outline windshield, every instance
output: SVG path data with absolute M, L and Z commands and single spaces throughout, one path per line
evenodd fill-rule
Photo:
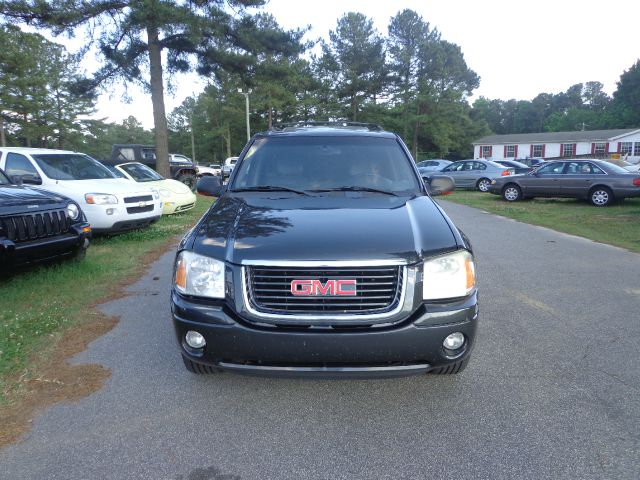
M 98 179 L 106 179 L 115 178 L 115 175 L 100 163 L 87 155 L 72 153 L 61 153 L 59 154 L 38 154 L 32 156 L 47 177 L 56 180 L 75 180 Z
M 282 187 L 300 190 L 322 190 L 341 189 L 345 187 L 356 187 L 401 192 L 414 192 L 422 190 L 409 159 L 400 145 L 394 138 L 354 137 L 270 137 L 257 139 L 251 146 L 239 167 L 232 189 L 241 189 L 259 186 Z
M 129 175 L 137 182 L 148 182 L 153 181 L 164 180 L 164 177 L 163 177 L 155 171 L 147 166 L 139 163 L 120 164 L 119 167 L 123 170 Z

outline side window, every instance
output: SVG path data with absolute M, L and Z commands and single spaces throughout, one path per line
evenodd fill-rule
M 23 155 L 10 152 L 7 156 L 5 170 L 6 174 L 10 176 L 17 175 L 32 175 L 39 176 L 36 169 L 28 159 Z
M 590 163 L 583 163 L 581 167 L 581 173 L 584 174 L 597 174 L 601 175 L 606 173 L 605 172 L 595 165 Z
M 445 168 L 443 171 L 448 171 L 446 172 L 453 171 L 458 171 L 462 169 L 463 163 L 462 162 L 460 163 L 454 163 L 446 167 Z
M 537 170 L 537 173 L 542 175 L 557 174 L 561 174 L 564 167 L 564 163 L 555 162 L 548 165 L 545 165 Z
M 582 164 L 575 162 L 571 162 L 569 163 L 568 163 L 566 168 L 565 170 L 565 174 L 578 174 L 582 173 Z
M 142 156 L 144 160 L 156 160 L 156 158 L 155 151 L 152 149 L 142 149 Z
M 474 169 L 474 164 L 477 162 L 464 162 L 462 169 L 462 170 L 467 171 L 475 170 Z
M 476 170 L 486 170 L 486 165 L 480 162 L 473 162 L 473 169 Z

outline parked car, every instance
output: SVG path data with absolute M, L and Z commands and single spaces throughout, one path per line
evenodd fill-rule
M 217 176 L 200 178 L 198 192 L 220 197 L 181 243 L 177 253 L 171 303 L 177 341 L 187 370 L 196 373 L 214 373 L 220 369 L 248 373 L 293 376 L 390 376 L 417 373 L 456 374 L 466 366 L 473 345 L 478 317 L 474 259 L 469 242 L 428 193 L 401 138 L 376 126 L 346 123 L 284 127 L 255 135 L 249 142 L 248 154 L 239 159 L 229 185 L 222 186 Z M 433 176 L 430 184 L 433 196 L 453 189 L 451 178 Z
M 487 192 L 493 179 L 514 174 L 513 168 L 503 166 L 494 162 L 480 159 L 473 160 L 465 160 L 454 162 L 441 170 L 442 173 L 453 178 L 456 188 L 467 188 L 479 190 L 483 192 Z
M 212 176 L 220 176 L 221 174 L 221 166 L 218 164 L 211 164 L 208 166 L 198 166 L 198 178 L 209 175 Z
M 12 147 L 1 147 L 0 152 L 0 166 L 10 178 L 19 177 L 24 184 L 41 185 L 44 189 L 67 196 L 76 202 L 84 212 L 95 233 L 114 233 L 147 226 L 159 219 L 162 213 L 162 204 L 158 191 L 142 185 L 118 178 L 108 169 L 98 161 L 84 154 L 71 151 Z
M 4 172 L 0 169 L 0 275 L 10 273 L 14 267 L 47 260 L 66 258 L 83 259 L 91 238 L 91 228 L 78 204 L 67 197 L 48 191 L 14 184 Z
M 565 197 L 586 199 L 596 206 L 607 206 L 617 199 L 640 196 L 640 176 L 627 171 L 620 167 L 605 161 L 568 159 L 566 160 L 549 162 L 538 169 L 528 174 L 495 179 L 490 186 L 490 192 L 502 196 L 504 200 L 511 202 L 526 198 L 543 197 Z
M 149 167 L 138 162 L 128 162 L 111 167 L 115 170 L 123 177 L 133 181 L 141 183 L 158 191 L 162 200 L 162 214 L 167 215 L 187 211 L 195 206 L 197 198 L 188 186 L 181 182 L 171 179 L 166 179 Z
M 223 180 L 229 178 L 234 168 L 239 157 L 228 157 L 224 162 L 222 166 L 222 168 L 221 175 Z
M 110 160 L 103 163 L 110 165 L 114 165 L 129 162 L 140 162 L 152 168 L 157 171 L 155 146 L 151 146 L 135 144 L 117 144 L 112 146 L 112 152 Z M 185 184 L 194 192 L 197 181 L 198 168 L 191 159 L 183 155 L 175 154 L 169 154 L 170 177 Z
M 420 169 L 431 170 L 440 170 L 453 162 L 441 159 L 433 159 L 431 160 L 425 160 L 417 163 L 417 167 Z
M 517 161 L 509 160 L 492 160 L 493 162 L 503 166 L 513 168 L 515 174 L 522 174 L 527 173 L 533 170 L 533 168 Z

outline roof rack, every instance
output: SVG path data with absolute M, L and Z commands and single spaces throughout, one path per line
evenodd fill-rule
M 295 122 L 291 122 L 276 124 L 271 127 L 271 130 L 281 131 L 287 128 L 291 128 L 311 126 L 321 126 L 342 127 L 365 128 L 371 131 L 382 131 L 383 129 L 379 125 L 372 123 L 346 121 L 299 121 Z

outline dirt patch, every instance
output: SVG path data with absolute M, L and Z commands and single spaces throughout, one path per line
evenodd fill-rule
M 85 350 L 89 343 L 109 332 L 119 321 L 119 317 L 108 317 L 97 310 L 98 305 L 129 295 L 124 289 L 141 277 L 153 263 L 177 243 L 176 238 L 171 238 L 162 247 L 143 256 L 140 269 L 136 274 L 122 280 L 114 289 L 112 293 L 90 306 L 86 319 L 71 326 L 58 340 L 50 353 L 30 360 L 30 378 L 20 378 L 16 380 L 22 387 L 16 395 L 10 399 L 10 406 L 0 409 L 0 448 L 16 442 L 31 428 L 33 418 L 45 408 L 62 401 L 76 401 L 101 389 L 111 374 L 110 370 L 98 364 L 71 365 L 65 360 Z

